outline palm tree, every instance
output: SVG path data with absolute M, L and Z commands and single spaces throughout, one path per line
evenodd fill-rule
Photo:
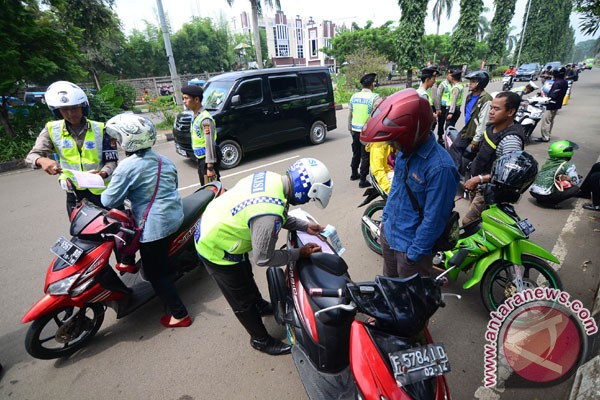
M 490 21 L 486 18 L 483 14 L 489 11 L 489 8 L 484 6 L 482 10 L 482 14 L 479 16 L 478 21 L 478 30 L 477 35 L 478 41 L 483 41 L 485 38 L 491 31 Z
M 516 35 L 511 34 L 512 31 L 517 28 L 515 26 L 511 26 L 508 31 L 508 33 L 506 41 L 507 54 L 510 55 L 516 47 L 516 45 L 518 41 L 518 36 Z
M 433 10 L 432 18 L 437 24 L 436 31 L 436 35 L 439 35 L 439 31 L 441 19 L 442 14 L 446 11 L 446 18 L 448 19 L 450 18 L 453 4 L 453 0 L 436 0 L 432 12 Z
M 255 44 L 256 54 L 256 59 L 259 69 L 263 68 L 262 52 L 258 24 L 258 15 L 262 16 L 262 6 L 259 0 L 250 0 L 252 15 L 252 27 L 254 40 Z M 273 8 L 273 0 L 264 0 L 265 4 L 270 8 Z M 281 10 L 280 0 L 275 0 L 275 3 L 277 10 Z M 228 5 L 232 7 L 234 0 L 227 0 Z

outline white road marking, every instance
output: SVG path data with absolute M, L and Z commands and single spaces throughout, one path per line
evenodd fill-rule
M 259 166 L 240 171 L 227 175 L 221 176 L 221 180 L 242 174 L 245 174 L 251 171 L 263 169 L 266 167 L 291 160 L 299 157 L 299 154 L 294 156 L 283 159 L 278 160 L 270 163 L 259 165 Z M 201 184 L 198 183 L 180 188 L 177 190 L 181 191 L 198 187 Z

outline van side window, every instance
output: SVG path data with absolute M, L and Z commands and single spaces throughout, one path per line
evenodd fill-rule
M 298 86 L 297 75 L 290 75 L 286 76 L 269 77 L 269 83 L 273 100 L 282 99 L 300 95 L 300 91 Z
M 308 74 L 303 74 L 301 75 L 306 94 L 318 94 L 327 93 L 327 78 L 325 73 L 312 73 Z
M 259 79 L 255 79 L 242 82 L 235 93 L 240 96 L 241 106 L 246 105 L 259 103 L 263 100 L 262 83 L 262 78 L 257 78 Z

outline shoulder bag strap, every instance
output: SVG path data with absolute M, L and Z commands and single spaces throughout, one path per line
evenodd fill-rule
M 158 169 L 157 180 L 153 195 L 144 215 L 141 221 L 140 220 L 140 224 L 139 228 L 143 230 L 148 215 L 156 196 L 158 190 L 160 179 L 161 172 L 162 162 L 161 156 L 157 154 L 158 156 Z
M 405 168 L 404 181 L 403 181 L 414 210 L 418 212 L 420 219 L 423 219 L 423 211 L 420 207 L 417 200 L 414 195 L 409 186 L 407 183 L 409 168 L 409 161 L 408 159 Z

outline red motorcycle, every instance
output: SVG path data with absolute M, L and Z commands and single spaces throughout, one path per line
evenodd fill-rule
M 310 259 L 302 259 L 283 268 L 268 267 L 267 276 L 275 320 L 286 327 L 289 342 L 292 346 L 292 356 L 305 389 L 310 399 L 365 399 L 370 400 L 451 399 L 444 374 L 450 371 L 448 357 L 443 344 L 434 342 L 427 328 L 427 321 L 443 303 L 439 280 L 414 276 L 405 279 L 376 276 L 374 281 L 356 283 L 349 278 L 347 263 L 324 243 L 323 252 L 312 254 Z M 309 238 L 299 236 L 298 232 L 289 232 L 288 247 L 301 247 Z M 358 313 L 363 314 L 364 318 L 357 318 Z
M 144 279 L 141 268 L 134 274 L 118 275 L 108 262 L 115 247 L 115 240 L 128 241 L 136 232 L 121 226 L 128 219 L 126 214 L 116 209 L 106 210 L 84 200 L 72 213 L 70 231 L 71 239 L 60 237 L 51 250 L 57 256 L 50 262 L 44 286 L 45 295 L 21 318 L 23 323 L 33 322 L 26 333 L 25 346 L 28 353 L 37 359 L 51 359 L 69 356 L 87 344 L 101 327 L 107 307 L 114 308 L 118 318 L 126 316 L 153 298 L 155 294 L 151 284 Z M 184 220 L 179 230 L 172 235 L 169 251 L 169 263 L 176 279 L 195 268 L 198 261 L 193 238 L 203 213 L 209 203 L 223 192 L 220 182 L 214 182 L 204 186 L 183 199 Z

